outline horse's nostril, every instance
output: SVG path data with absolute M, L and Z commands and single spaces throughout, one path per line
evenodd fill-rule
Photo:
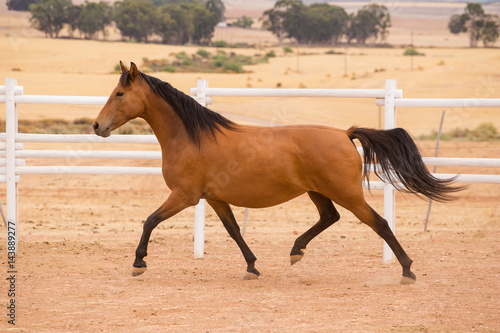
M 95 122 L 93 125 L 93 129 L 96 130 L 100 127 L 99 126 L 98 122 Z

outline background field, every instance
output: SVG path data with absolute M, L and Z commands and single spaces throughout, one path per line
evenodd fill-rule
M 500 244 L 500 189 L 498 185 L 476 184 L 460 194 L 458 200 L 449 204 L 434 204 L 428 233 L 422 231 L 428 203 L 408 195 L 397 195 L 397 236 L 413 260 L 418 282 L 410 286 L 399 286 L 400 265 L 382 263 L 382 241 L 350 213 L 340 208 L 342 219 L 312 242 L 302 262 L 290 268 L 288 255 L 294 240 L 318 219 L 314 208 L 305 195 L 278 207 L 251 211 L 246 238 L 258 258 L 257 267 L 263 275 L 257 281 L 241 281 L 245 268 L 241 254 L 212 211 L 207 209 L 206 258 L 192 260 L 193 209 L 189 209 L 155 229 L 147 259 L 149 270 L 135 279 L 129 273 L 144 219 L 165 200 L 169 192 L 160 177 L 70 176 L 23 176 L 19 186 L 20 252 L 18 259 L 18 324 L 13 331 L 39 332 L 134 331 L 212 332 L 283 331 L 316 332 L 346 331 L 353 332 L 500 332 L 499 266 Z M 447 14 L 462 9 L 463 5 L 420 4 L 415 8 L 396 7 L 389 41 L 394 48 L 302 47 L 286 57 L 270 33 L 256 29 L 216 31 L 216 39 L 257 43 L 257 49 L 227 49 L 247 56 L 274 50 L 277 55 L 269 63 L 246 67 L 246 74 L 153 73 L 188 94 L 199 78 L 208 79 L 211 87 L 276 87 L 279 82 L 283 88 L 383 88 L 385 79 L 396 78 L 406 97 L 500 97 L 500 52 L 496 49 L 467 49 L 467 36 L 453 36 L 446 32 Z M 108 96 L 119 78 L 113 70 L 119 60 L 142 65 L 143 58 L 160 59 L 181 51 L 193 54 L 199 47 L 128 43 L 117 40 L 111 31 L 109 41 L 46 39 L 38 32 L 30 29 L 24 14 L 6 12 L 4 0 L 0 7 L 0 78 L 15 77 L 27 94 Z M 346 128 L 352 125 L 383 127 L 374 100 L 230 98 L 216 98 L 211 108 L 239 122 L 292 124 L 314 123 Z M 18 108 L 21 120 L 95 118 L 100 107 L 23 105 Z M 445 132 L 459 127 L 472 129 L 487 121 L 500 128 L 499 108 L 446 109 Z M 399 109 L 397 124 L 417 136 L 437 130 L 442 109 Z M 500 157 L 500 142 L 442 142 L 440 156 Z M 233 1 L 227 6 L 229 16 L 260 15 L 262 1 L 250 9 L 240 1 Z M 412 59 L 402 55 L 413 31 L 415 46 L 426 55 Z M 366 192 L 370 204 L 379 212 L 383 213 L 381 191 Z M 70 146 L 76 149 L 156 149 L 151 147 L 94 146 L 82 144 Z M 500 173 L 494 169 L 443 168 L 439 172 Z M 424 155 L 433 157 L 435 141 L 418 141 Z M 5 268 L 5 228 L 0 234 L 0 261 Z M 56 160 L 28 162 L 85 165 L 93 162 Z M 1 284 L 0 303 L 7 303 L 6 284 Z M 243 220 L 243 208 L 234 208 L 237 219 Z M 1 319 L 0 329 L 14 329 Z M 155 162 L 133 162 L 145 166 L 157 166 Z M 48 146 L 44 145 L 25 145 L 29 150 Z M 133 163 L 97 161 L 104 165 Z M 3 187 L 0 200 L 6 203 Z M 324 54 L 331 50 L 344 54 Z

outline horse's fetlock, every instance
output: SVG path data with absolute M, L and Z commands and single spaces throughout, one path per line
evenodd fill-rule
M 147 250 L 139 249 L 139 247 L 136 251 L 136 258 L 140 258 L 141 259 L 147 256 Z

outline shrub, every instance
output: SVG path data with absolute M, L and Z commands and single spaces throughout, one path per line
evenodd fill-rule
M 265 57 L 269 58 L 274 57 L 276 57 L 274 50 L 269 51 L 268 53 L 266 53 Z
M 408 56 L 425 56 L 425 54 L 419 52 L 413 48 L 407 48 L 403 54 L 403 55 Z
M 243 17 L 239 18 L 232 24 L 237 27 L 247 28 L 251 28 L 252 24 L 254 23 L 253 19 L 244 15 Z
M 170 72 L 170 73 L 174 73 L 178 70 L 177 69 L 175 66 L 171 65 L 166 65 L 162 67 L 161 66 L 161 71 Z
M 325 54 L 330 55 L 336 55 L 343 54 L 342 52 L 338 52 L 334 50 L 329 50 L 325 52 Z
M 178 59 L 180 64 L 184 66 L 189 66 L 194 64 L 193 60 L 191 58 L 186 52 L 182 51 L 183 52 L 178 53 L 175 55 L 176 59 Z
M 245 42 L 237 42 L 239 43 L 232 44 L 231 47 L 238 48 L 254 48 L 255 46 L 256 45 L 249 44 Z
M 73 123 L 76 125 L 92 125 L 94 122 L 94 120 L 90 118 L 85 117 L 83 118 L 79 118 L 74 120 Z
M 231 72 L 240 73 L 244 73 L 244 68 L 243 70 L 242 64 L 235 61 L 228 61 L 230 62 L 225 62 L 222 64 L 222 68 L 224 71 Z
M 482 123 L 477 127 L 473 130 L 460 128 L 456 128 L 446 133 L 442 133 L 441 140 L 460 140 L 485 141 L 489 141 L 500 140 L 500 136 L 497 129 L 493 124 L 488 122 L 489 123 Z M 430 135 L 426 136 L 426 135 L 419 137 L 422 139 L 429 139 L 434 140 L 437 138 L 437 134 L 434 130 Z
M 187 57 L 188 58 L 184 58 L 181 63 L 184 66 L 190 66 L 194 64 L 193 60 L 191 58 Z
M 474 131 L 474 135 L 478 140 L 485 141 L 498 138 L 498 132 L 494 125 L 491 123 L 481 123 Z
M 286 46 L 282 48 L 284 49 L 283 50 L 285 54 L 292 53 L 293 53 L 293 49 L 291 47 L 287 46 Z
M 208 58 L 210 55 L 210 53 L 204 49 L 199 49 L 197 52 L 197 54 L 203 58 Z
M 224 54 L 220 53 L 215 56 L 212 57 L 212 62 L 215 67 L 222 67 L 224 63 L 228 60 L 228 57 Z
M 227 42 L 223 41 L 214 41 L 214 46 L 219 48 L 226 47 L 227 47 L 228 43 L 227 45 Z
M 149 60 L 142 65 L 155 72 L 161 71 L 172 72 L 203 72 L 207 73 L 220 72 L 245 73 L 243 66 L 250 65 L 254 65 L 259 63 L 268 62 L 268 58 L 261 55 L 250 56 L 238 54 L 234 52 L 228 52 L 218 49 L 214 55 L 203 49 L 198 49 L 197 53 L 191 56 L 185 52 L 173 53 L 169 55 L 175 58 L 170 63 L 167 59 Z

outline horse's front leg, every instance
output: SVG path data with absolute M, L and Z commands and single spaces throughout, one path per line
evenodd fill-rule
M 252 279 L 257 279 L 260 274 L 255 268 L 254 264 L 256 260 L 256 258 L 246 243 L 241 235 L 239 226 L 236 221 L 232 211 L 229 205 L 225 202 L 219 201 L 207 200 L 207 201 L 217 214 L 221 220 L 224 226 L 228 232 L 231 238 L 236 242 L 240 249 L 247 263 L 247 271 L 243 278 L 243 279 L 247 280 Z
M 142 274 L 146 269 L 147 265 L 143 259 L 147 254 L 148 243 L 153 229 L 161 222 L 180 212 L 181 211 L 186 208 L 193 205 L 193 203 L 186 200 L 182 196 L 175 192 L 173 192 L 165 202 L 153 213 L 148 217 L 143 226 L 143 232 L 138 246 L 136 250 L 136 257 L 133 266 L 132 275 L 135 276 Z

